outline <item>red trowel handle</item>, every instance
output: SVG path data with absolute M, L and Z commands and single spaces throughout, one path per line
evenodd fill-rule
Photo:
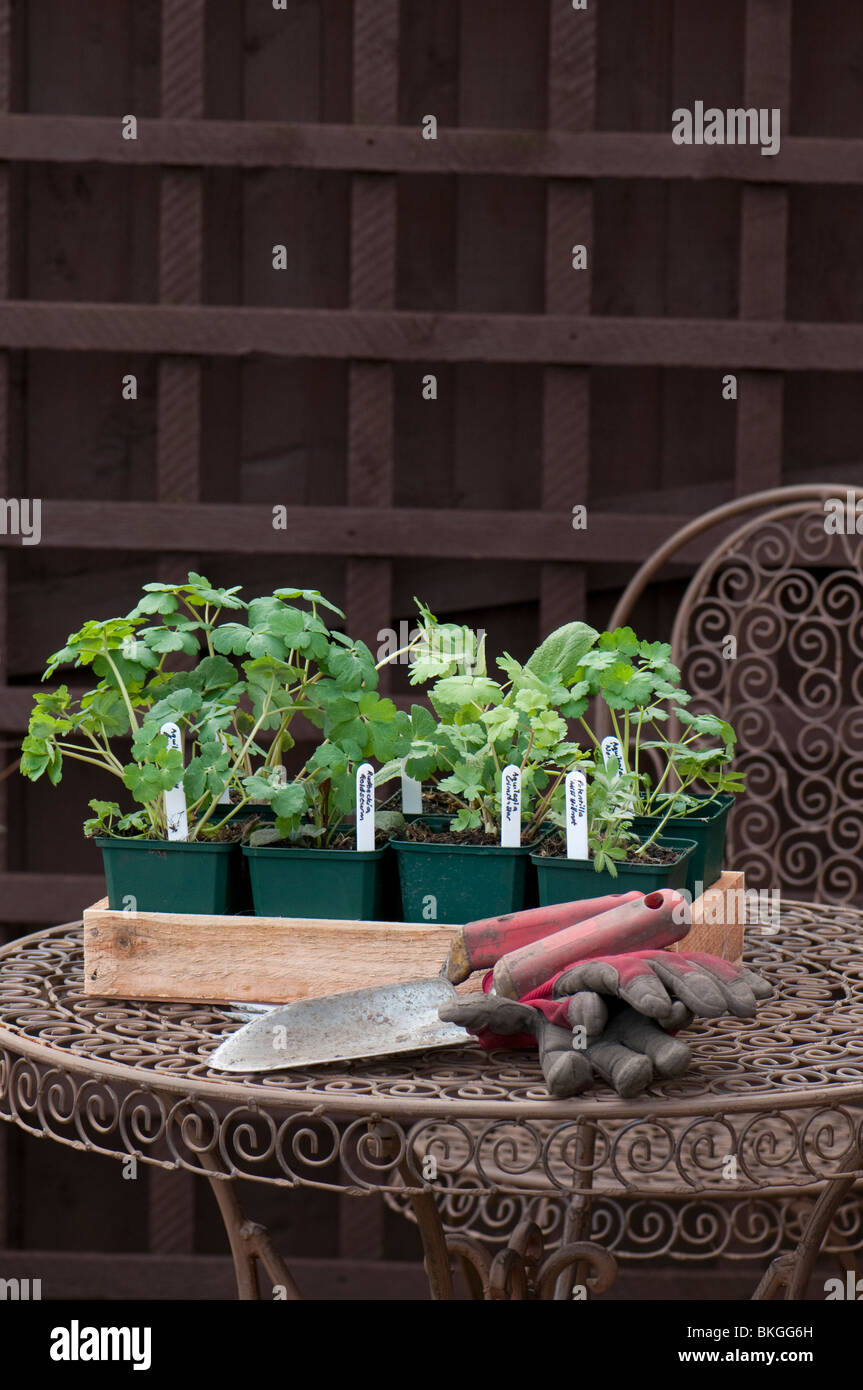
M 622 905 L 525 946 L 499 959 L 494 971 L 494 988 L 496 993 L 516 1000 L 571 964 L 594 957 L 610 954 L 618 955 L 651 947 L 659 949 L 682 938 L 689 930 L 682 894 L 674 890 L 663 889 Z
M 447 979 L 456 984 L 466 979 L 475 970 L 491 967 L 504 955 L 575 924 L 591 919 L 623 904 L 642 899 L 642 894 L 632 891 L 625 894 L 614 894 L 539 908 L 473 921 L 458 929 L 453 938 L 446 968 Z

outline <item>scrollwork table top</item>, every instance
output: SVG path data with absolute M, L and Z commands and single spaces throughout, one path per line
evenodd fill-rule
M 210 1069 L 207 1058 L 238 1021 L 220 1006 L 106 1000 L 84 995 L 81 924 L 61 926 L 13 941 L 0 950 L 0 1117 L 74 1147 L 201 1171 L 200 1154 L 216 1154 L 224 1173 L 273 1182 L 343 1188 L 398 1188 L 393 1160 L 368 1150 L 368 1134 L 383 1125 L 415 1156 L 438 1151 L 453 1173 L 473 1174 L 480 1189 L 580 1191 L 586 1167 L 616 1190 L 728 1190 L 728 1155 L 737 1157 L 732 1185 L 737 1192 L 810 1186 L 836 1173 L 849 1150 L 863 1138 L 863 911 L 785 901 L 778 932 L 754 923 L 747 930 L 747 961 L 774 981 L 777 994 L 759 1007 L 757 1019 L 702 1022 L 689 1032 L 694 1062 L 688 1074 L 626 1102 L 601 1085 L 569 1102 L 550 1101 L 533 1053 L 484 1053 L 477 1046 L 257 1076 L 228 1076 Z M 589 1160 L 574 1157 L 577 1133 L 587 1118 L 597 1139 Z

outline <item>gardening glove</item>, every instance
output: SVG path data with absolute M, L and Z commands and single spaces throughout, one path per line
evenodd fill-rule
M 556 1099 L 564 1099 L 580 1093 L 590 1084 L 592 1077 L 591 1067 L 584 1051 L 573 1050 L 573 1034 L 568 1026 L 560 1026 L 553 1021 L 555 1016 L 565 1017 L 565 1007 L 548 999 L 533 1004 L 517 1001 L 490 994 L 462 997 L 441 1006 L 437 1012 L 443 1021 L 453 1022 L 476 1034 L 481 1045 L 489 1051 L 501 1048 L 538 1048 L 540 1063 L 548 1090 Z
M 656 1079 L 665 1079 L 683 1074 L 692 1058 L 688 1046 L 668 1035 L 660 1026 L 626 1006 L 617 1005 L 615 1016 L 605 1024 L 601 1038 L 591 1042 L 562 1024 L 568 1002 L 533 997 L 530 1002 L 514 1001 L 492 994 L 464 997 L 440 1007 L 439 1016 L 477 1034 L 479 1043 L 487 1049 L 538 1047 L 540 1064 L 549 1093 L 557 1099 L 567 1099 L 582 1092 L 597 1074 L 625 1099 L 637 1095 Z M 576 1047 L 576 1038 L 587 1046 Z
M 693 1016 L 716 1017 L 726 1013 L 743 1018 L 753 1017 L 758 1000 L 770 997 L 773 989 L 760 975 L 703 952 L 675 953 L 659 950 L 647 950 L 583 961 L 560 973 L 552 983 L 551 996 L 558 999 L 569 998 L 565 1018 L 571 1027 L 583 1026 L 591 1038 L 602 1030 L 603 1001 L 609 997 L 623 1000 L 639 1013 L 673 1030 L 687 1026 Z
M 627 1006 L 623 1006 L 608 1022 L 599 1039 L 588 1044 L 585 1054 L 593 1070 L 624 1099 L 641 1093 L 655 1080 L 666 1080 L 682 1075 L 690 1066 L 691 1054 L 689 1047 L 679 1039 L 671 1036 L 660 1025 Z

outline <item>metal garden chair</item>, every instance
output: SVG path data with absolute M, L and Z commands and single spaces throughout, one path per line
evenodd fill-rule
M 723 504 L 686 525 L 641 566 L 613 611 L 611 628 L 627 623 L 641 594 L 672 559 L 699 542 L 705 553 L 680 605 L 672 633 L 673 656 L 699 710 L 718 713 L 734 725 L 739 738 L 736 766 L 746 773 L 746 788 L 730 818 L 727 863 L 744 870 L 750 888 L 777 888 L 792 897 L 825 902 L 863 902 L 863 505 L 857 534 L 854 492 L 845 483 L 767 490 Z

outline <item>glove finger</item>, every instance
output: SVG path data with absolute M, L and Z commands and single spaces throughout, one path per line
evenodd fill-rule
M 598 993 L 617 995 L 619 978 L 614 962 L 607 960 L 584 961 L 572 968 L 563 972 L 554 983 L 552 991 L 553 997 L 558 998 L 579 993 L 585 990 L 592 990 Z
M 588 1048 L 586 1055 L 596 1072 L 623 1098 L 633 1097 L 650 1085 L 654 1074 L 653 1064 L 648 1057 L 618 1043 L 601 1040 Z
M 629 1009 L 622 1011 L 614 1021 L 616 1038 L 623 1044 L 645 1054 L 652 1061 L 657 1076 L 664 1079 L 679 1076 L 687 1070 L 691 1062 L 691 1052 L 688 1046 L 680 1040 L 672 1037 L 656 1023 Z
M 672 1032 L 688 1028 L 692 1023 L 694 1015 L 681 1001 L 677 1000 L 672 1005 L 669 1015 L 663 1022 L 663 1026 Z
M 686 962 L 674 960 L 673 953 L 662 953 L 668 960 L 653 959 L 649 962 L 650 968 L 665 985 L 669 992 L 678 998 L 695 1016 L 717 1017 L 729 1011 L 730 1002 L 712 975 L 704 970 L 690 965 Z
M 608 1021 L 608 1008 L 601 996 L 593 991 L 585 990 L 572 995 L 567 1004 L 567 1018 L 571 1028 L 582 1028 L 588 1038 L 598 1038 L 604 1030 Z
M 764 999 L 771 998 L 775 992 L 772 984 L 757 972 L 746 969 L 741 969 L 741 977 L 749 986 L 757 999 Z
M 537 1011 L 529 1006 L 497 996 L 477 996 L 458 999 L 441 1005 L 437 1012 L 442 1021 L 456 1023 L 472 1032 L 489 1031 L 502 1035 L 526 1032 L 534 1033 L 536 1028 Z
M 713 1003 L 716 999 L 710 988 L 715 987 L 724 1002 L 724 1007 L 719 1012 L 729 1012 L 738 1017 L 749 1018 L 756 1013 L 757 996 L 745 976 L 746 972 L 717 957 L 701 952 L 684 953 L 672 966 L 666 961 L 656 961 L 653 966 L 661 971 L 676 970 L 694 981 L 700 973 L 703 983 L 694 985 L 700 997 Z M 684 997 L 678 988 L 678 997 Z
M 573 1052 L 571 1031 L 549 1023 L 543 1014 L 538 1014 L 536 1028 L 539 1045 L 540 1062 L 547 1088 L 555 1098 L 565 1099 L 581 1092 L 590 1084 L 591 1070 L 584 1053 Z
M 653 952 L 629 953 L 581 963 L 560 976 L 554 985 L 553 992 L 557 997 L 590 989 L 601 994 L 618 996 L 646 1015 L 664 1022 L 669 1014 L 673 1001 L 660 980 L 650 967 Z
M 575 1052 L 570 1048 L 566 1052 L 560 1051 L 550 1052 L 540 1059 L 546 1086 L 552 1096 L 558 1099 L 567 1099 L 584 1091 L 590 1084 L 592 1078 L 590 1066 L 584 1054 Z
M 742 985 L 757 1000 L 772 997 L 774 990 L 770 982 L 756 972 L 736 965 L 716 956 L 700 952 L 682 953 L 681 959 L 694 963 L 709 971 L 719 984 L 728 987 Z

